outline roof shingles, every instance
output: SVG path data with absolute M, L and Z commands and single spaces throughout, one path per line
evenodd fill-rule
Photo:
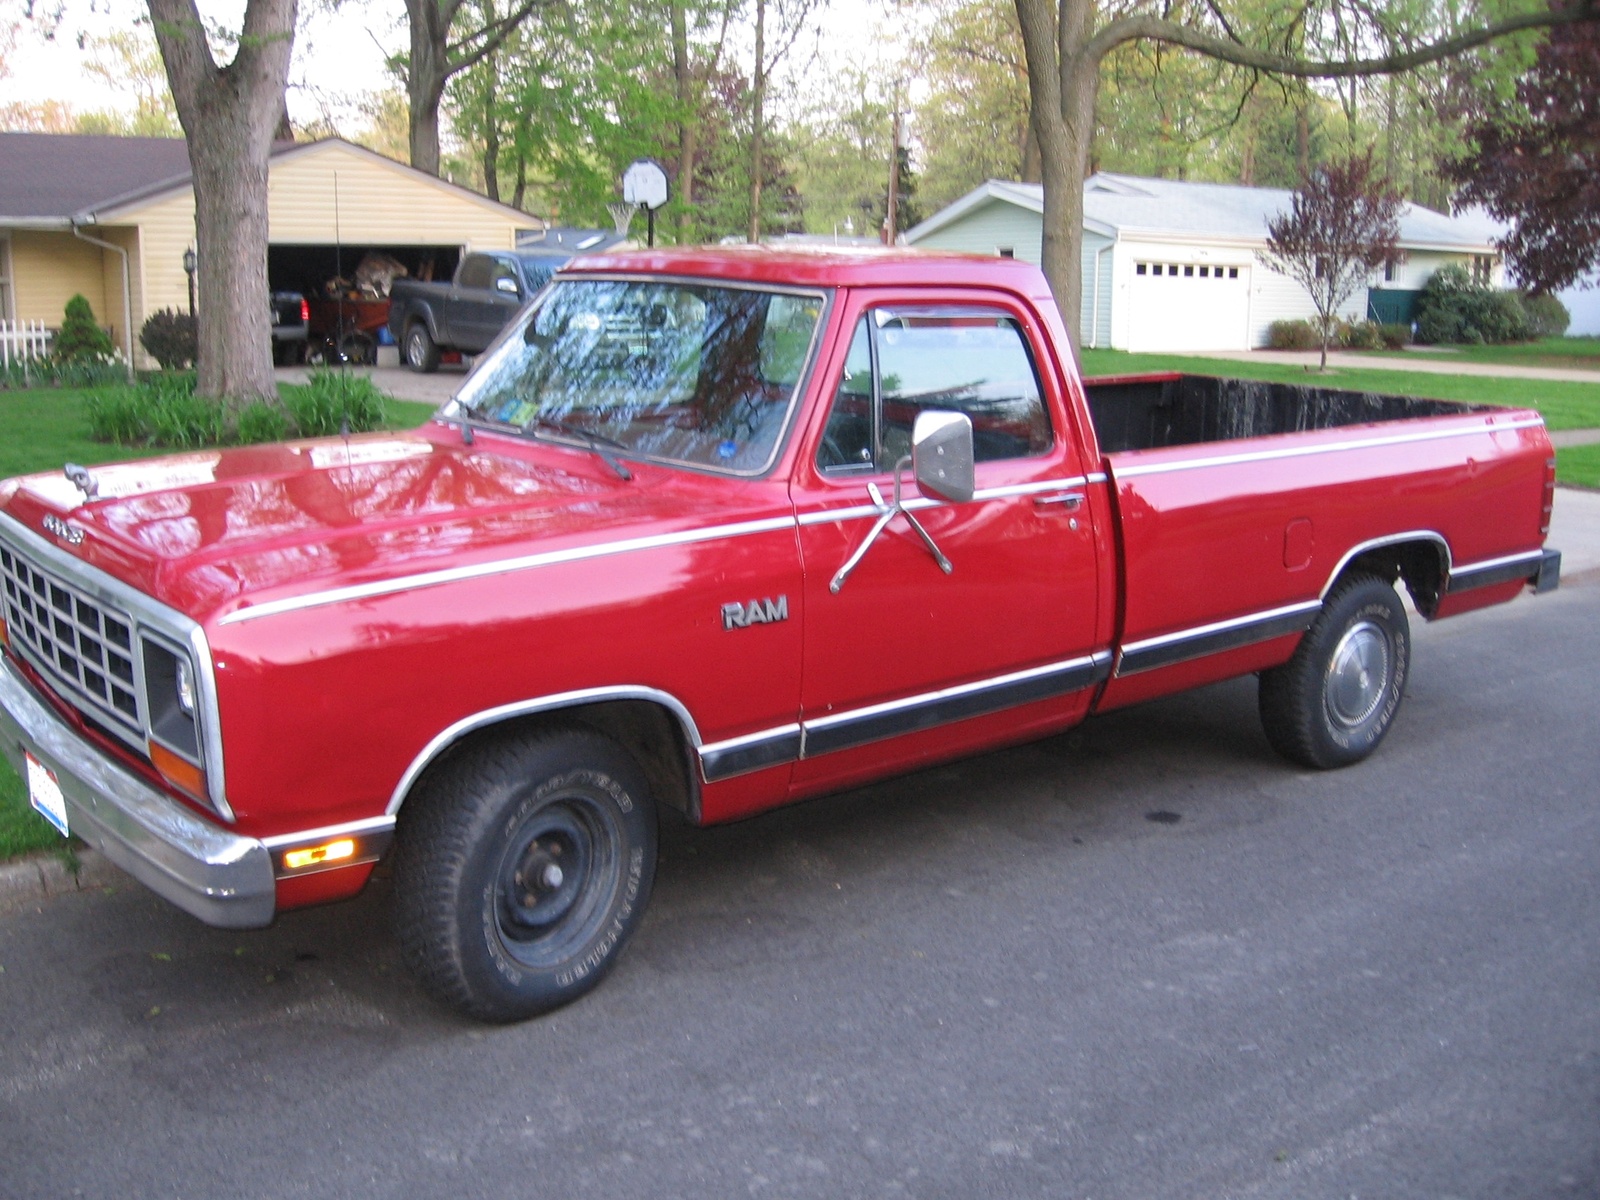
M 92 135 L 64 135 L 0 132 L 0 224 L 7 219 L 68 219 L 115 198 L 166 182 L 180 182 L 189 176 L 190 168 L 185 140 L 173 138 L 138 138 Z

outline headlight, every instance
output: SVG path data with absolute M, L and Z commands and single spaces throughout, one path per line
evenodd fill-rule
M 176 665 L 175 693 L 179 707 L 183 713 L 193 719 L 195 712 L 195 703 L 193 679 L 193 670 L 188 660 L 184 658 L 177 658 Z

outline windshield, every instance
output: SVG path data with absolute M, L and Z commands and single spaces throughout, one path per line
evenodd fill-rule
M 824 300 L 820 294 L 792 294 L 674 281 L 557 280 L 518 327 L 510 330 L 463 386 L 452 415 L 517 428 L 539 436 L 589 437 L 627 455 L 741 473 L 758 473 L 770 464 L 787 420 L 795 390 L 811 355 Z

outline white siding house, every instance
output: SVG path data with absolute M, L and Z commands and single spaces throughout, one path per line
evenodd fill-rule
M 1085 181 L 1081 337 L 1083 346 L 1146 351 L 1244 350 L 1266 344 L 1268 326 L 1276 320 L 1313 317 L 1316 313 L 1304 289 L 1261 261 L 1269 219 L 1290 208 L 1290 191 L 1143 178 L 1102 173 Z M 906 244 L 987 254 L 1009 254 L 1038 264 L 1042 253 L 1042 186 L 991 180 L 904 234 Z M 1371 279 L 1374 302 L 1405 301 L 1443 264 L 1458 263 L 1500 285 L 1502 272 L 1491 229 L 1478 220 L 1453 217 L 1408 203 L 1399 219 L 1405 260 Z M 1354 321 L 1368 315 L 1369 293 L 1364 288 L 1345 307 L 1341 315 Z

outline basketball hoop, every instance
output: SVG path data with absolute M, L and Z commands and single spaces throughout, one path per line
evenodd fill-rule
M 613 219 L 616 235 L 621 238 L 627 238 L 631 221 L 639 206 L 632 203 L 611 203 L 606 206 Z

